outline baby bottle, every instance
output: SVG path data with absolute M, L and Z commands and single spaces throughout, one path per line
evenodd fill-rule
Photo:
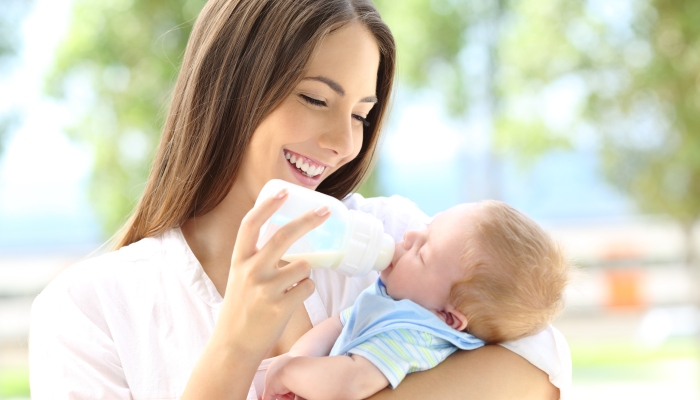
M 389 265 L 393 257 L 395 244 L 391 236 L 383 232 L 383 223 L 370 214 L 347 209 L 340 201 L 330 196 L 281 180 L 273 179 L 266 183 L 259 195 L 256 204 L 272 196 L 284 188 L 288 189 L 288 196 L 283 204 L 262 227 L 257 244 L 260 249 L 278 229 L 293 219 L 308 211 L 324 205 L 330 208 L 330 216 L 323 224 L 307 233 L 292 245 L 281 259 L 290 262 L 301 259 L 305 260 L 314 268 L 329 268 L 350 276 L 365 276 L 372 270 L 381 271 Z

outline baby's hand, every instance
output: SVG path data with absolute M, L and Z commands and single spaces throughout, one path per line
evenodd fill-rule
M 294 400 L 295 396 L 282 382 L 281 376 L 284 371 L 284 368 L 292 358 L 289 354 L 285 354 L 275 359 L 268 367 L 265 378 L 265 385 L 262 400 Z

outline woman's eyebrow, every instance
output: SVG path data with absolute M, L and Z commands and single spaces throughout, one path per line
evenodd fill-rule
M 314 77 L 307 77 L 302 80 L 309 80 L 318 81 L 327 84 L 330 88 L 341 96 L 345 96 L 345 91 L 341 85 L 335 81 L 327 77 L 321 76 Z M 377 96 L 369 96 L 360 100 L 360 102 L 377 103 L 378 101 Z

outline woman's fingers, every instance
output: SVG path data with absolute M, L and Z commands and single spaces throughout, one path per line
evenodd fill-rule
M 290 304 L 300 304 L 304 302 L 308 297 L 312 295 L 315 289 L 315 284 L 311 279 L 307 278 L 303 280 L 298 282 L 287 290 L 284 294 L 284 300 Z
M 284 188 L 274 195 L 266 199 L 256 206 L 251 209 L 243 218 L 237 234 L 236 243 L 234 250 L 233 258 L 244 259 L 251 257 L 256 251 L 256 246 L 262 225 L 275 213 L 284 202 L 288 194 L 287 188 Z
M 262 257 L 279 260 L 282 256 L 294 242 L 313 229 L 319 226 L 329 217 L 330 213 L 327 206 L 322 206 L 305 213 L 286 224 L 277 231 L 263 247 L 259 252 Z
M 298 260 L 283 267 L 279 267 L 276 273 L 275 278 L 279 284 L 279 293 L 287 295 L 292 290 L 297 288 L 302 283 L 309 278 L 311 269 L 309 264 L 304 260 Z M 314 284 L 310 281 L 311 285 Z

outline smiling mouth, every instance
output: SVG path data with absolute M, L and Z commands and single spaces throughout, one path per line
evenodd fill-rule
M 324 172 L 326 167 L 321 165 L 317 164 L 309 159 L 284 150 L 285 157 L 290 164 L 296 168 L 299 172 L 308 177 L 313 178 L 318 176 Z

